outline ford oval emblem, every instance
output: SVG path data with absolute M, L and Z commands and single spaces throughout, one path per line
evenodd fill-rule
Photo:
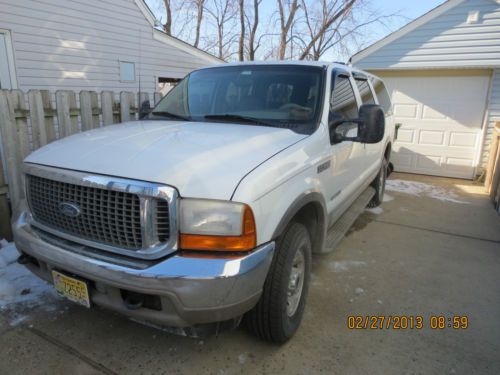
M 63 202 L 59 204 L 59 211 L 63 214 L 68 217 L 74 218 L 78 217 L 81 213 L 79 206 L 73 203 L 69 202 Z

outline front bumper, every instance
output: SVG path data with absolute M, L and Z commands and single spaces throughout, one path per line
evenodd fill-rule
M 259 299 L 271 262 L 275 246 L 273 242 L 262 245 L 240 258 L 197 258 L 174 255 L 146 267 L 136 268 L 116 264 L 65 249 L 43 239 L 39 232 L 30 226 L 26 220 L 26 214 L 22 214 L 14 226 L 15 243 L 19 251 L 32 257 L 38 261 L 28 265 L 29 270 L 51 283 L 51 269 L 69 272 L 91 282 L 90 299 L 94 303 L 137 319 L 167 326 L 185 327 L 228 320 L 239 317 L 253 307 Z M 123 298 L 123 291 L 160 297 L 161 309 L 140 308 L 135 310 L 126 307 Z

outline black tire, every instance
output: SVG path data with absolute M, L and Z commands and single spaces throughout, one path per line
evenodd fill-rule
M 378 206 L 382 203 L 385 191 L 386 180 L 387 176 L 387 168 L 388 164 L 386 159 L 384 157 L 382 163 L 380 170 L 375 179 L 372 183 L 371 186 L 375 188 L 376 192 L 372 199 L 368 204 L 368 207 L 373 208 Z
M 264 340 L 276 343 L 284 343 L 292 337 L 301 323 L 308 291 L 311 268 L 311 258 L 312 250 L 310 236 L 305 226 L 299 223 L 292 222 L 277 242 L 277 247 L 259 302 L 246 316 L 246 322 L 249 329 L 257 336 Z M 304 263 L 303 280 L 300 297 L 295 299 L 298 303 L 288 304 L 288 293 L 293 264 L 296 260 L 296 254 L 300 259 L 299 250 L 302 254 Z M 294 271 L 299 268 L 295 266 Z M 292 306 L 296 306 L 294 311 Z

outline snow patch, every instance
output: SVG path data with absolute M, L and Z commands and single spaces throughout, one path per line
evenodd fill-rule
M 383 213 L 385 211 L 380 207 L 375 207 L 373 208 L 369 208 L 365 209 L 366 211 L 376 215 L 379 215 Z
M 346 260 L 348 261 L 334 261 L 329 263 L 328 266 L 331 271 L 336 272 L 340 272 L 347 271 L 352 268 L 355 267 L 365 266 L 367 262 L 361 261 L 352 261 Z
M 43 298 L 57 295 L 52 286 L 35 276 L 23 266 L 19 265 L 16 261 L 19 254 L 13 243 L 12 243 L 0 249 L 0 307 L 5 307 L 14 304 L 21 303 L 30 306 L 36 306 L 42 304 Z
M 424 195 L 437 200 L 465 204 L 469 204 L 469 202 L 458 199 L 458 195 L 453 192 L 441 187 L 435 185 L 414 181 L 409 181 L 394 179 L 396 180 L 386 180 L 386 190 L 418 196 Z
M 247 354 L 245 353 L 243 353 L 238 356 L 239 363 L 242 365 L 246 363 L 247 359 Z
M 355 294 L 359 296 L 360 295 L 364 293 L 364 289 L 363 289 L 359 287 L 358 286 L 355 290 Z
M 388 194 L 384 193 L 383 202 L 389 202 L 394 200 L 394 198 Z M 386 183 L 387 185 L 387 182 Z

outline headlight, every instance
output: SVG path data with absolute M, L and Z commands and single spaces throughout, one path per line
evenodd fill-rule
M 180 249 L 191 250 L 236 251 L 248 251 L 256 246 L 256 234 L 254 217 L 252 211 L 249 206 L 241 203 L 226 201 L 195 199 L 182 199 L 180 203 Z

